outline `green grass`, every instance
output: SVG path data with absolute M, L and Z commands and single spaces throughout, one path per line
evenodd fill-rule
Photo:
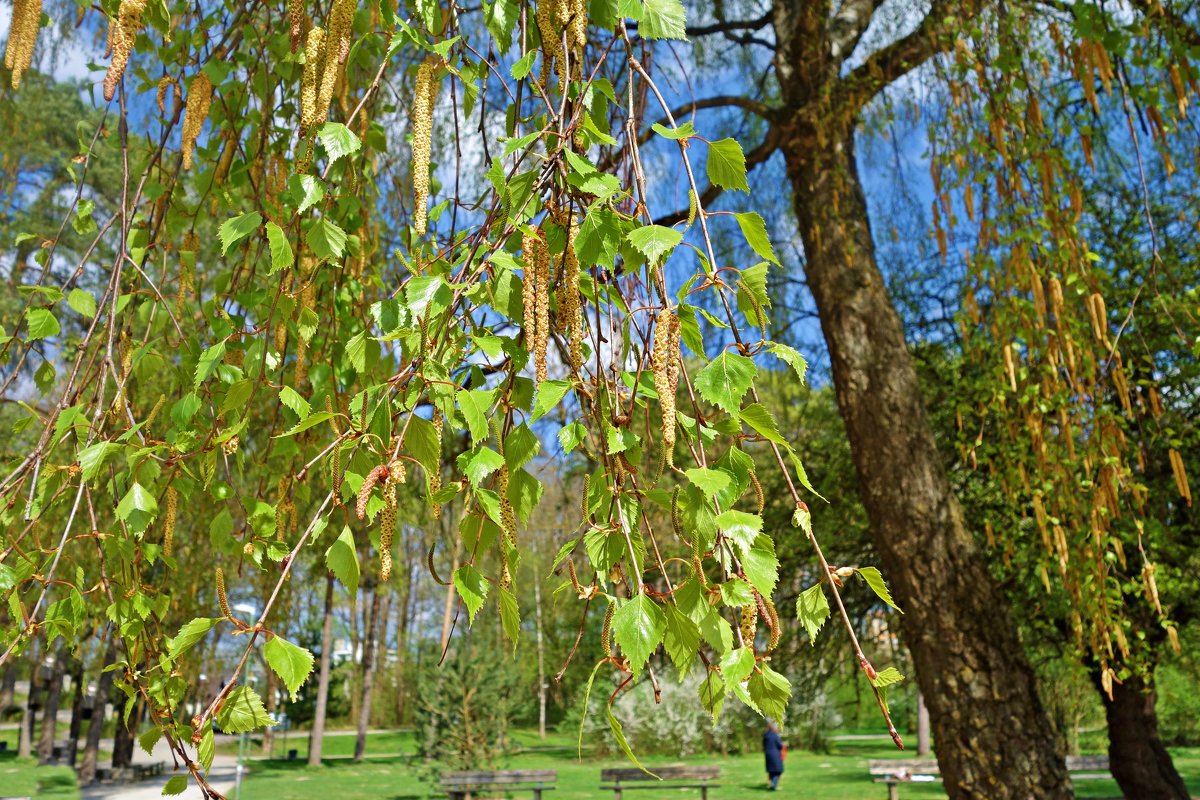
M 80 796 L 74 770 L 66 766 L 48 767 L 38 767 L 34 759 L 18 759 L 13 755 L 7 753 L 0 757 L 0 796 L 10 796 L 44 798 L 52 798 L 56 800 L 78 800 Z
M 435 786 L 422 782 L 409 757 L 372 759 L 357 765 L 347 760 L 331 760 L 317 768 L 308 768 L 303 761 L 255 761 L 240 800 L 325 800 L 329 797 L 370 797 L 385 800 L 413 800 L 435 796 Z M 884 787 L 874 785 L 867 772 L 868 760 L 879 758 L 908 758 L 884 743 L 859 741 L 836 743 L 831 754 L 790 752 L 780 789 L 797 792 L 791 795 L 836 800 L 853 800 L 887 796 Z M 599 769 L 608 766 L 627 766 L 626 760 L 618 758 L 577 760 L 573 751 L 521 753 L 508 758 L 502 768 L 558 770 L 557 788 L 550 800 L 608 800 L 613 794 L 599 790 Z M 708 764 L 721 766 L 720 788 L 712 793 L 714 800 L 750 800 L 767 797 L 761 755 L 712 756 L 683 759 L 646 758 L 647 767 L 672 763 Z M 1183 773 L 1193 794 L 1200 794 L 1200 748 L 1180 748 L 1173 751 L 1177 767 Z M 1081 798 L 1120 798 L 1120 792 L 1112 780 L 1079 781 L 1076 794 Z M 904 800 L 945 798 L 941 784 L 913 784 L 901 787 Z M 533 745 L 538 739 L 522 734 L 515 737 Z

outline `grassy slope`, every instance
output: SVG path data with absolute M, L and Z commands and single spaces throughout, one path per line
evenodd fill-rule
M 18 759 L 13 755 L 7 753 L 0 757 L 0 797 L 7 796 L 43 798 L 54 800 L 76 800 L 80 797 L 74 771 L 68 767 L 38 767 L 33 759 Z

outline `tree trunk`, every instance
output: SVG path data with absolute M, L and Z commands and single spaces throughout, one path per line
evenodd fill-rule
M 928 708 L 924 699 L 924 695 L 918 691 L 917 698 L 917 757 L 926 757 L 931 754 L 930 729 L 930 724 Z
M 131 766 L 134 749 L 135 735 L 140 719 L 140 708 L 136 704 L 126 723 L 125 710 L 130 702 L 137 704 L 138 700 L 131 700 L 123 691 L 119 693 L 117 702 L 114 706 L 115 731 L 111 765 L 114 769 Z
M 361 699 L 354 756 L 355 763 L 361 761 L 365 753 L 367 733 L 369 726 L 375 668 L 378 659 L 381 619 L 386 614 L 386 610 L 381 610 L 381 595 L 387 588 L 377 582 L 372 592 L 372 602 L 363 651 Z
M 320 766 L 327 709 L 331 666 L 334 599 L 334 575 L 328 573 L 325 596 L 321 651 L 317 696 L 309 744 L 308 765 L 313 766 Z
M 988 572 L 987 562 L 966 527 L 936 447 L 902 326 L 875 260 L 867 207 L 857 173 L 852 119 L 822 118 L 811 108 L 784 121 L 783 147 L 806 257 L 806 273 L 829 349 L 837 401 L 848 432 L 863 499 L 885 573 L 905 614 L 900 620 L 921 689 L 928 701 L 941 769 L 950 798 L 1027 799 L 1070 798 L 1073 793 L 1047 715 L 1036 692 L 1035 678 L 1004 599 Z
M 1101 696 L 1105 707 L 1109 739 L 1108 755 L 1111 771 L 1126 799 L 1155 798 L 1159 800 L 1188 800 L 1190 795 L 1159 735 L 1156 708 L 1156 694 L 1152 677 L 1148 680 L 1132 674 L 1121 683 L 1113 682 L 1111 699 L 1101 690 Z
M 543 628 L 542 627 L 542 611 L 540 585 L 541 571 L 535 568 L 534 573 L 534 586 L 537 660 L 537 677 L 538 685 L 537 690 L 539 710 L 539 738 L 545 739 L 546 731 L 547 684 L 545 677 Z
M 114 671 L 102 671 L 99 677 L 82 761 L 79 774 L 80 785 L 85 787 L 94 784 L 100 741 L 104 725 L 106 708 L 112 687 Z M 109 638 L 100 667 L 102 669 L 116 660 L 116 635 L 110 630 Z
M 65 756 L 65 762 L 72 767 L 76 765 L 79 738 L 81 733 L 84 702 L 86 691 L 85 671 L 83 657 L 74 659 L 71 676 L 73 692 L 72 710 Z
M 41 691 L 41 669 L 42 655 L 39 645 L 39 639 L 35 638 L 31 645 L 30 652 L 30 661 L 31 667 L 29 685 L 29 690 L 21 723 L 18 744 L 18 758 L 29 758 L 32 754 L 32 743 L 36 717 L 36 713 L 39 708 L 38 697 Z
M 397 656 L 394 677 L 396 688 L 396 725 L 405 725 L 408 693 L 406 682 L 408 642 L 408 633 L 412 610 L 414 594 L 414 578 L 412 565 L 407 546 L 403 586 L 397 602 L 397 626 L 396 630 Z
M 447 583 L 443 614 L 440 647 L 441 653 L 445 653 L 448 647 L 453 625 L 457 597 L 456 590 L 456 585 L 452 580 Z M 462 550 L 462 537 L 457 535 L 454 539 L 455 544 L 454 548 L 450 573 L 452 575 L 458 568 Z
M 14 705 L 15 686 L 17 675 L 17 669 L 15 660 L 10 660 L 8 664 L 4 667 L 2 678 L 0 678 L 0 716 L 3 716 L 6 711 Z
M 274 717 L 278 704 L 278 679 L 274 671 L 264 661 L 263 666 L 266 676 L 265 687 L 264 706 L 270 716 Z M 261 753 L 269 759 L 273 757 L 274 729 L 269 726 L 262 729 L 261 738 Z
M 42 765 L 50 763 L 53 759 L 53 751 L 57 730 L 57 717 L 61 700 L 63 680 L 69 655 L 65 642 L 56 654 L 47 690 L 46 703 L 43 710 L 41 727 L 37 747 L 37 762 Z

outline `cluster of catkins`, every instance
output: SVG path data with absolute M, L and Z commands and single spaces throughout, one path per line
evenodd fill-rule
M 5 54 L 5 68 L 12 71 L 11 84 L 14 90 L 19 88 L 23 73 L 30 67 L 39 27 L 42 10 L 42 0 L 14 0 L 9 30 L 9 37 Z
M 335 0 L 328 21 L 328 30 L 318 27 L 311 28 L 304 37 L 305 60 L 301 88 L 301 134 L 306 135 L 316 126 L 326 122 L 336 85 L 340 76 L 340 67 L 345 64 L 349 54 L 356 0 Z M 290 31 L 294 50 L 298 45 L 304 23 L 303 3 L 298 0 L 294 0 L 289 5 Z
M 105 77 L 103 94 L 106 101 L 111 101 L 122 78 L 132 52 L 137 35 L 144 24 L 143 16 L 147 0 L 121 0 L 115 20 L 110 19 L 108 31 L 111 60 Z
M 561 86 L 565 87 L 568 81 L 568 61 L 573 75 L 578 75 L 582 52 L 586 44 L 586 30 L 588 22 L 586 0 L 541 0 L 536 8 L 535 19 L 542 41 L 543 57 L 540 79 L 543 84 L 547 82 L 552 62 Z
M 182 146 L 183 168 L 190 169 L 195 145 L 211 105 L 213 93 L 213 86 L 208 76 L 201 69 L 192 80 L 188 93 L 182 133 Z
M 549 289 L 551 272 L 550 265 L 550 253 L 542 231 L 538 229 L 524 234 L 522 245 L 526 265 L 524 271 L 522 296 L 523 300 L 524 331 L 527 345 L 534 354 L 536 382 L 540 383 L 547 379 L 547 352 L 549 337 Z

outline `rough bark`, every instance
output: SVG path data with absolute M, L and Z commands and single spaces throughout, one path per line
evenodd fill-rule
M 930 724 L 928 708 L 922 694 L 918 691 L 917 700 L 917 757 L 928 757 L 932 751 L 930 737 Z
M 1100 693 L 1105 707 L 1109 738 L 1108 754 L 1111 771 L 1126 799 L 1155 798 L 1162 800 L 1188 800 L 1190 795 L 1159 735 L 1156 708 L 1156 695 L 1153 679 L 1134 675 L 1119 683 L 1113 682 L 1111 699 L 1102 689 Z
M 98 758 L 100 740 L 103 730 L 107 706 L 115 673 L 111 671 L 104 671 L 99 677 L 82 761 L 79 772 L 79 784 L 85 787 L 94 783 Z M 113 663 L 116 658 L 116 638 L 111 632 L 100 667 Z
M 321 763 L 322 749 L 326 718 L 331 668 L 331 659 L 333 642 L 334 576 L 329 572 L 326 586 L 317 695 L 309 744 L 308 765 L 318 767 Z
M 44 765 L 53 761 L 53 751 L 57 730 L 57 719 L 61 698 L 63 681 L 69 656 L 65 643 L 56 654 L 47 688 L 46 701 L 43 712 L 37 747 L 38 763 Z
M 986 561 L 966 527 L 938 453 L 899 316 L 887 292 L 875 259 L 865 199 L 857 176 L 852 119 L 839 123 L 797 116 L 788 122 L 784 152 L 806 255 L 806 273 L 829 349 L 838 406 L 846 425 L 876 548 L 904 613 L 901 624 L 930 713 L 941 769 L 951 798 L 1068 798 L 1073 794 L 1049 721 L 1037 694 L 1034 675 L 1002 595 L 988 573 Z

